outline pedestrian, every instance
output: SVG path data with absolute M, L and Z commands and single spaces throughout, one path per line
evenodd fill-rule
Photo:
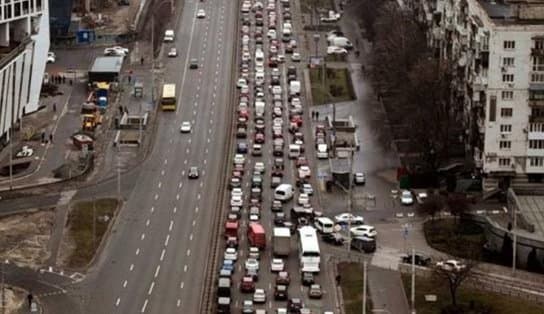
M 53 103 L 53 111 L 56 112 L 56 103 Z
M 316 120 L 319 120 L 319 113 L 317 110 L 316 115 Z
M 128 78 L 128 83 L 131 83 L 131 75 L 129 75 Z
M 119 105 L 119 114 L 122 115 L 123 113 L 123 106 L 121 105 Z
M 144 64 L 144 57 L 141 57 L 140 62 L 143 67 Z
M 53 135 L 51 132 L 49 136 L 49 140 L 52 144 L 53 142 Z
M 69 81 L 70 87 L 73 83 L 72 79 L 71 78 Z
M 45 132 L 42 132 L 41 135 L 41 142 L 44 143 L 45 143 Z
M 341 276 L 342 275 L 338 274 L 335 279 L 336 280 L 336 284 L 339 285 L 340 285 L 341 277 Z
M 65 79 L 66 79 L 64 75 L 62 77 L 62 83 L 65 84 Z

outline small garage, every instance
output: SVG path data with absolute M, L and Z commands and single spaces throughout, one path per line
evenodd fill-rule
M 111 82 L 118 81 L 122 66 L 123 62 L 123 56 L 105 56 L 103 57 L 97 57 L 88 73 L 89 78 L 89 82 Z

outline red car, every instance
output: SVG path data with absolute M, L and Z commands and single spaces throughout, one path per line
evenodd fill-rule
M 295 115 L 291 118 L 291 122 L 294 123 L 296 123 L 298 127 L 301 127 L 303 123 L 302 117 L 299 115 Z
M 240 291 L 243 293 L 253 293 L 255 290 L 255 283 L 252 276 L 244 276 L 242 279 L 242 281 L 240 287 Z

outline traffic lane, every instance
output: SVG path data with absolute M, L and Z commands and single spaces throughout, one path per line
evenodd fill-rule
M 104 48 L 87 48 L 85 49 L 56 49 L 52 50 L 56 56 L 56 61 L 53 63 L 48 63 L 46 66 L 46 72 L 52 74 L 57 74 L 60 72 L 66 72 L 69 70 L 73 70 L 88 71 L 94 61 L 95 57 L 99 56 L 103 56 Z

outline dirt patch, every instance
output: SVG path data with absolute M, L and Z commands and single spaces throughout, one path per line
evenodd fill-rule
M 9 260 L 17 265 L 30 267 L 36 269 L 42 267 L 51 254 L 47 249 L 48 244 L 54 222 L 54 209 L 48 209 L 32 213 L 9 216 L 0 220 L 0 247 L 1 249 L 0 258 Z
M 23 290 L 19 288 L 15 287 L 6 286 L 4 291 L 5 303 L 5 311 L 2 313 L 9 314 L 13 314 L 24 313 L 25 310 L 28 311 L 28 305 L 26 297 L 27 293 Z M 0 294 L 2 293 L 1 286 L 0 288 Z

